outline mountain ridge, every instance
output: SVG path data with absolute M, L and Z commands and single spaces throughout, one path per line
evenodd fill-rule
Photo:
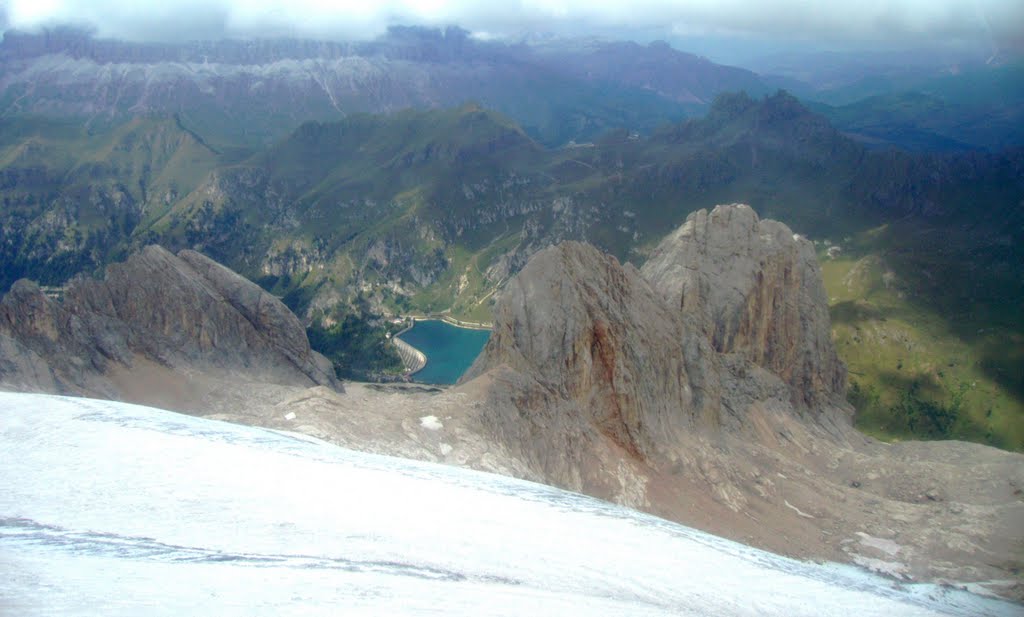
M 51 299 L 32 282 L 20 279 L 0 301 L 0 337 L 9 353 L 0 372 L 0 381 L 6 388 L 133 400 L 159 400 L 177 391 L 202 390 L 203 372 L 228 377 L 239 372 L 244 380 L 341 388 L 328 361 L 310 348 L 303 326 L 284 305 L 252 283 L 198 253 L 183 250 L 176 256 L 153 244 L 121 264 L 110 265 L 102 281 L 78 277 L 61 290 L 59 299 Z
M 834 551 L 832 558 L 891 569 L 889 574 L 932 577 L 947 564 L 974 560 L 956 550 L 950 526 L 970 535 L 989 533 L 967 521 L 940 523 L 942 539 L 911 538 L 937 522 L 936 501 L 978 500 L 976 477 L 966 485 L 953 469 L 975 468 L 997 483 L 1024 473 L 1023 457 L 963 443 L 913 443 L 882 446 L 854 431 L 851 406 L 845 401 L 846 373 L 832 341 L 821 274 L 812 244 L 776 221 L 760 220 L 750 207 L 736 204 L 693 213 L 682 227 L 667 236 L 641 271 L 583 244 L 567 242 L 537 252 L 502 293 L 496 305 L 493 335 L 457 390 L 484 398 L 478 413 L 483 430 L 550 483 L 669 516 L 729 519 L 732 530 L 766 526 L 804 546 Z M 900 548 L 884 556 L 831 538 L 849 533 L 851 523 L 872 531 L 888 526 Z M 1011 489 L 997 498 L 980 498 L 993 509 L 991 520 L 1012 545 L 1024 510 Z M 855 523 L 857 503 L 873 502 L 875 521 Z M 886 489 L 875 484 L 877 471 L 860 478 L 865 467 L 887 468 Z M 998 541 L 983 551 L 1000 550 Z
M 143 44 L 93 38 L 90 33 L 62 27 L 35 34 L 8 31 L 0 48 L 0 60 L 7 78 L 0 80 L 0 114 L 46 113 L 101 121 L 128 113 L 180 113 L 204 135 L 253 144 L 279 139 L 305 121 L 337 119 L 354 112 L 387 112 L 412 106 L 437 108 L 475 98 L 514 117 L 536 138 L 550 145 L 588 138 L 623 124 L 645 131 L 706 105 L 720 90 L 744 88 L 765 91 L 758 77 L 746 70 L 715 65 L 705 59 L 657 46 L 624 48 L 613 42 L 577 46 L 572 41 L 547 43 L 542 49 L 529 44 L 480 41 L 455 26 L 440 30 L 394 27 L 376 41 L 332 42 L 280 39 L 276 40 Z M 639 66 L 669 67 L 671 78 L 655 84 L 640 77 Z M 625 79 L 623 71 L 595 71 L 609 56 L 633 66 Z M 528 93 L 542 88 L 548 97 L 534 98 Z
M 706 117 L 666 127 L 647 137 L 620 130 L 593 141 L 552 149 L 537 143 L 508 118 L 471 103 L 451 110 L 405 111 L 386 116 L 354 116 L 336 123 L 308 123 L 273 147 L 243 154 L 225 149 L 217 156 L 171 120 L 139 118 L 113 132 L 70 132 L 65 124 L 33 131 L 13 119 L 1 154 L 5 208 L 0 233 L 7 283 L 26 276 L 54 286 L 80 270 L 90 271 L 154 242 L 174 250 L 197 249 L 281 296 L 307 324 L 342 322 L 355 311 L 381 317 L 452 310 L 459 319 L 490 322 L 493 294 L 539 250 L 566 240 L 586 241 L 622 260 L 642 265 L 667 229 L 676 228 L 691 211 L 736 201 L 751 202 L 762 217 L 780 219 L 814 240 L 825 265 L 841 265 L 849 271 L 829 277 L 829 296 L 848 303 L 854 266 L 878 276 L 892 309 L 850 312 L 849 304 L 836 309 L 857 319 L 837 321 L 845 356 L 866 359 L 895 340 L 919 339 L 912 344 L 883 351 L 893 357 L 882 369 L 858 360 L 856 384 L 881 395 L 858 403 L 869 429 L 888 438 L 922 434 L 901 421 L 902 395 L 918 379 L 924 403 L 953 406 L 962 384 L 984 384 L 966 395 L 965 422 L 945 423 L 938 434 L 1021 448 L 1019 385 L 1013 380 L 1020 357 L 1003 348 L 1021 334 L 1021 320 L 1010 309 L 1024 291 L 1013 269 L 1021 244 L 1018 222 L 1024 187 L 1020 149 L 996 154 L 919 155 L 870 151 L 844 136 L 785 92 L 758 100 L 742 94 L 719 96 Z M 44 152 L 62 152 L 61 164 L 45 164 Z M 892 310 L 908 316 L 896 332 Z M 864 329 L 880 334 L 865 345 Z M 103 156 L 123 163 L 95 165 Z M 991 341 L 975 334 L 995 328 Z M 914 357 L 911 376 L 900 370 Z M 181 144 L 164 152 L 161 142 Z
M 678 445 L 694 434 L 746 431 L 743 418 L 752 403 L 762 403 L 835 433 L 836 440 L 851 440 L 849 407 L 845 400 L 845 368 L 838 360 L 831 339 L 820 270 L 811 244 L 775 221 L 761 221 L 748 205 L 730 205 L 691 214 L 684 225 L 664 240 L 641 271 L 587 245 L 568 241 L 538 252 L 503 291 L 497 302 L 491 339 L 460 383 L 467 384 L 494 371 L 493 399 L 485 416 L 511 448 L 527 448 L 527 459 L 537 461 L 554 481 L 589 493 L 607 491 L 614 496 L 630 490 L 627 484 L 606 486 L 602 470 L 615 468 L 619 452 L 643 465 L 679 460 Z M 567 443 L 589 443 L 603 465 L 576 460 L 563 469 Z M 535 429 L 517 428 L 533 436 L 514 436 L 519 419 L 537 424 Z

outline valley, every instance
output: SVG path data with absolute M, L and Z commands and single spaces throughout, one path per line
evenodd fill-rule
M 648 136 L 615 131 L 584 147 L 549 148 L 535 141 L 511 119 L 471 103 L 454 109 L 353 116 L 336 123 L 306 123 L 280 142 L 242 156 L 242 150 L 215 150 L 180 118 L 134 118 L 105 132 L 94 132 L 49 120 L 9 120 L 1 136 L 4 212 L 0 228 L 5 286 L 22 276 L 56 286 L 78 272 L 92 272 L 153 242 L 175 250 L 192 247 L 240 272 L 284 300 L 308 325 L 318 349 L 333 356 L 340 375 L 364 379 L 401 373 L 397 356 L 384 343 L 389 318 L 446 311 L 464 321 L 490 322 L 495 294 L 535 251 L 564 240 L 585 240 L 625 261 L 641 264 L 660 237 L 696 209 L 734 201 L 750 202 L 762 215 L 779 218 L 818 243 L 833 304 L 842 356 L 855 367 L 860 425 L 878 437 L 958 437 L 1014 449 L 1024 448 L 1024 407 L 1019 383 L 1022 286 L 1013 266 L 1021 259 L 1020 207 L 1024 189 L 1020 151 L 934 155 L 867 151 L 785 92 L 757 100 L 742 94 L 719 96 L 705 117 L 663 127 Z M 864 312 L 860 301 L 905 311 L 903 331 L 868 337 L 855 333 Z M 912 387 L 919 402 L 941 406 L 948 420 L 910 425 L 900 415 L 902 392 Z M 916 351 L 891 349 L 893 339 L 917 337 Z M 827 242 L 844 252 L 835 260 L 826 258 Z M 885 368 L 860 365 L 884 356 Z

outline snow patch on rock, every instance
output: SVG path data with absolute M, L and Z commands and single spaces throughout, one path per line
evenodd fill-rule
M 420 426 L 428 430 L 436 431 L 443 428 L 443 424 L 435 415 L 428 415 L 420 418 Z

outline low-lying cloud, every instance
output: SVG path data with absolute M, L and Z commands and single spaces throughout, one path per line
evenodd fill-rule
M 265 36 L 372 38 L 394 24 L 441 26 L 454 24 L 491 35 L 514 35 L 529 31 L 576 33 L 591 31 L 626 32 L 633 30 L 674 35 L 726 35 L 811 41 L 905 41 L 910 42 L 990 39 L 1015 46 L 1024 36 L 1024 2 L 1013 0 L 840 0 L 825 2 L 805 0 L 523 0 L 495 3 L 465 0 L 191 0 L 152 2 L 141 0 L 5 0 L 0 26 L 25 29 L 64 23 L 92 26 L 100 35 L 139 40 Z

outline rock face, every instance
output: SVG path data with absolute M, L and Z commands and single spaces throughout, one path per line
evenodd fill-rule
M 0 382 L 7 387 L 123 399 L 134 370 L 144 367 L 161 367 L 185 376 L 212 372 L 286 385 L 322 385 L 340 388 L 329 361 L 311 350 L 302 325 L 282 303 L 254 284 L 198 253 L 183 250 L 177 257 L 158 246 L 149 246 L 125 262 L 108 267 L 104 281 L 76 278 L 65 288 L 62 302 L 48 298 L 33 282 L 18 281 L 0 303 Z
M 498 397 L 514 392 L 506 402 L 494 401 L 492 428 L 503 435 L 527 426 L 541 437 L 524 441 L 537 446 L 532 458 L 551 468 L 551 452 L 564 452 L 564 447 L 545 442 L 560 436 L 621 451 L 645 465 L 679 461 L 684 435 L 721 431 L 739 432 L 749 428 L 748 408 L 769 403 L 794 415 L 809 414 L 830 431 L 841 434 L 848 425 L 848 406 L 844 403 L 845 369 L 832 346 L 827 304 L 813 247 L 780 223 L 760 220 L 749 206 L 734 205 L 693 213 L 684 225 L 661 243 L 641 272 L 581 243 L 567 242 L 539 252 L 504 291 L 495 308 L 495 328 L 484 352 L 462 381 L 489 373 L 508 384 Z M 565 477 L 580 482 L 575 470 Z M 515 408 L 515 417 L 501 412 Z
M 690 215 L 684 225 L 663 240 L 642 268 L 643 275 L 674 309 L 693 316 L 717 353 L 737 353 L 782 378 L 791 388 L 793 402 L 809 408 L 838 401 L 846 390 L 846 369 L 837 357 L 831 338 L 827 299 L 813 244 L 774 220 L 761 221 L 748 205 L 717 206 L 711 213 L 701 210 Z
M 682 323 L 632 266 L 622 266 L 613 258 L 586 244 L 568 242 L 540 251 L 508 285 L 496 307 L 494 331 L 479 359 L 463 378 L 463 383 L 479 376 L 496 381 L 483 421 L 500 440 L 551 477 L 560 478 L 575 488 L 596 487 L 615 492 L 615 484 L 600 471 L 604 466 L 616 467 L 616 461 L 671 457 L 665 443 L 677 443 L 683 433 L 708 420 L 701 415 L 708 410 L 703 363 L 711 355 L 708 348 L 683 337 Z
M 647 432 L 656 425 L 667 432 L 685 429 L 693 419 L 670 412 L 676 409 L 692 409 L 693 397 L 689 384 L 678 322 L 632 266 L 621 267 L 615 259 L 585 244 L 568 242 L 541 251 L 507 287 L 496 313 L 496 325 L 484 353 L 485 361 L 473 368 L 468 378 L 498 362 L 529 377 L 542 392 L 559 399 L 575 401 L 586 416 L 586 421 L 626 451 L 638 455 L 652 452 L 656 443 Z
M 642 272 L 580 243 L 565 243 L 538 253 L 507 286 L 495 308 L 495 332 L 462 383 L 478 378 L 490 383 L 481 421 L 487 431 L 554 484 L 643 506 L 638 497 L 652 470 L 693 468 L 701 477 L 717 485 L 720 498 L 735 510 L 741 509 L 745 498 L 725 480 L 735 472 L 727 457 L 699 455 L 693 440 L 718 440 L 724 435 L 776 440 L 790 424 L 846 440 L 851 432 L 849 405 L 843 400 L 846 373 L 830 341 L 828 315 L 819 272 L 811 245 L 778 222 L 760 220 L 751 208 L 735 205 L 695 213 L 659 246 Z

